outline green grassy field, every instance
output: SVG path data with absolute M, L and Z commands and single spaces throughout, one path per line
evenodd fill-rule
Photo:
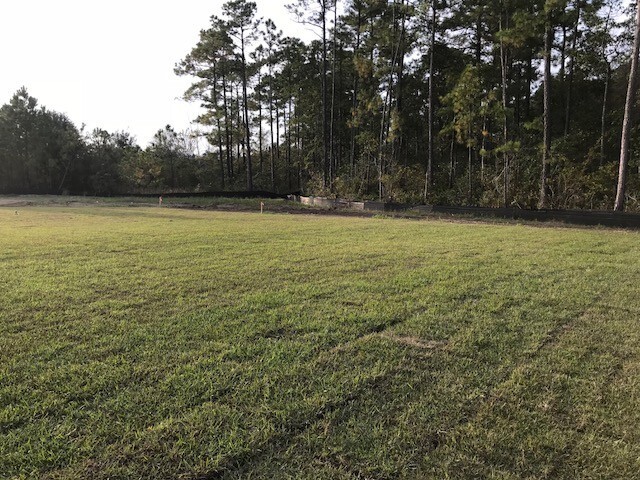
M 0 210 L 0 478 L 77 479 L 251 479 L 580 478 L 640 478 L 640 234 L 634 232 L 388 219 L 216 212 L 147 208 L 33 207 Z

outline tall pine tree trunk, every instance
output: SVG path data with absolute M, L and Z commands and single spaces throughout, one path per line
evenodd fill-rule
M 222 137 L 221 124 L 220 118 L 216 110 L 216 129 L 217 127 L 216 135 L 218 147 L 218 153 L 220 169 L 220 173 L 221 187 L 223 191 L 225 188 L 224 162 L 223 155 Z M 217 73 L 214 66 L 213 77 L 213 102 L 217 111 L 218 105 L 218 97 L 217 88 L 218 82 Z
M 328 146 L 329 140 L 327 110 L 327 83 L 326 78 L 328 69 L 327 64 L 327 31 L 326 24 L 327 0 L 320 0 L 322 31 L 322 141 L 323 163 L 323 188 L 326 189 L 330 187 L 331 181 L 330 177 L 329 152 Z
M 356 144 L 356 139 L 358 131 L 358 127 L 354 125 L 351 125 L 350 165 L 350 176 L 354 178 L 355 174 Z M 356 34 L 356 40 L 354 48 L 354 62 L 356 61 L 360 49 L 362 21 L 362 13 L 359 2 L 358 4 Z M 352 118 L 357 115 L 359 87 L 359 75 L 357 69 L 354 69 L 352 108 Z
M 602 166 L 605 162 L 606 158 L 606 154 L 605 137 L 607 125 L 607 112 L 608 104 L 609 92 L 611 77 L 611 68 L 609 63 L 607 63 L 607 70 L 604 89 L 602 105 L 601 125 L 600 146 L 600 158 L 599 165 Z
M 331 106 L 329 131 L 330 159 L 330 169 L 329 171 L 330 187 L 333 187 L 333 181 L 337 174 L 336 164 L 337 166 L 335 147 L 335 137 L 336 91 L 337 70 L 336 66 L 337 52 L 337 0 L 334 0 L 334 30 L 333 37 L 332 60 L 332 76 L 331 99 Z
M 259 171 L 261 175 L 263 172 L 264 159 L 263 150 L 263 128 L 262 124 L 263 122 L 263 118 L 262 111 L 263 113 L 262 102 L 262 97 L 259 85 L 256 89 L 257 96 L 258 110 L 258 114 L 259 154 Z M 258 73 L 258 86 L 261 82 L 261 76 L 259 71 Z
M 569 134 L 571 123 L 571 119 L 573 104 L 573 87 L 575 75 L 576 51 L 577 43 L 577 39 L 579 32 L 579 24 L 581 17 L 581 12 L 582 4 L 581 0 L 577 0 L 576 4 L 577 14 L 576 22 L 574 26 L 571 50 L 571 59 L 567 91 L 564 133 L 565 136 Z
M 607 42 L 606 37 L 603 41 L 601 54 L 603 60 L 606 65 L 606 75 L 605 82 L 602 105 L 600 144 L 600 157 L 599 166 L 601 167 L 605 163 L 606 157 L 606 146 L 605 141 L 606 125 L 608 106 L 609 92 L 612 73 L 611 64 L 607 56 Z M 610 23 L 612 10 L 612 4 L 610 6 L 605 25 L 605 31 L 608 31 Z
M 449 155 L 450 164 L 449 169 L 449 183 L 448 185 L 449 189 L 453 189 L 456 172 L 456 167 L 455 148 L 455 144 L 456 136 L 454 131 L 451 136 L 450 148 Z
M 508 106 L 507 93 L 507 52 L 504 44 L 504 40 L 501 37 L 500 44 L 501 74 L 502 97 L 503 115 L 503 141 L 505 145 L 508 143 L 508 123 L 507 110 Z M 505 147 L 503 153 L 503 205 L 506 209 L 509 203 L 509 153 Z M 509 17 L 507 12 L 505 12 L 505 16 L 507 23 Z M 500 22 L 500 31 L 503 27 L 501 17 Z
M 280 128 L 280 112 L 278 102 L 276 98 L 275 109 L 276 135 L 275 153 L 276 161 L 276 165 L 281 165 L 281 151 L 280 147 L 281 143 Z
M 236 121 L 237 129 L 235 133 L 236 141 L 236 156 L 238 164 L 240 164 L 243 157 L 242 153 L 244 149 L 244 135 L 242 132 L 242 126 L 243 124 L 241 116 L 240 96 L 239 91 L 239 87 L 240 86 L 236 85 Z M 238 132 L 240 132 L 240 138 L 238 138 Z
M 527 61 L 526 70 L 526 80 L 525 103 L 525 108 L 524 117 L 525 121 L 530 120 L 531 110 L 531 95 L 533 79 L 533 54 L 530 50 Z
M 551 22 L 551 15 L 549 14 L 546 19 L 545 26 L 544 63 L 543 120 L 543 147 L 541 177 L 540 188 L 540 194 L 538 208 L 543 209 L 548 208 L 548 175 L 551 146 L 551 63 L 551 52 L 554 33 Z
M 275 193 L 275 162 L 274 155 L 275 157 L 274 136 L 274 130 L 273 123 L 274 125 L 273 104 L 273 82 L 272 71 L 270 71 L 269 88 L 269 108 L 270 130 L 270 170 L 271 188 Z
M 288 103 L 288 125 L 286 137 L 287 137 L 287 177 L 288 191 L 291 192 L 292 188 L 292 171 L 291 173 L 292 165 L 292 156 L 291 139 L 292 117 L 292 96 L 289 96 Z
M 467 134 L 468 136 L 468 143 L 467 147 L 468 151 L 468 205 L 471 205 L 473 200 L 473 150 L 471 142 L 472 132 L 471 125 L 469 125 Z
M 640 51 L 640 2 L 638 2 L 636 10 L 635 29 L 635 34 L 628 85 L 625 108 L 621 141 L 621 150 L 619 166 L 618 182 L 614 210 L 619 212 L 624 211 L 627 175 L 630 152 L 631 131 L 633 110 L 636 95 L 638 66 L 638 58 Z
M 404 106 L 403 101 L 404 75 L 406 48 L 405 36 L 406 34 L 406 13 L 404 9 L 404 0 L 402 0 L 400 4 L 402 11 L 399 41 L 398 69 L 396 87 L 396 105 L 395 112 L 399 121 L 395 128 L 393 146 L 393 159 L 396 164 L 399 164 L 404 142 L 404 126 L 402 120 L 402 115 Z M 406 155 L 405 157 L 405 166 L 406 164 Z
M 229 120 L 230 116 L 229 108 L 227 100 L 227 87 L 226 76 L 223 72 L 222 76 L 223 96 L 224 119 L 225 129 L 225 143 L 227 170 L 227 174 L 229 179 L 233 179 L 233 172 L 232 149 L 230 126 Z
M 428 100 L 428 141 L 427 166 L 425 182 L 424 201 L 426 202 L 433 183 L 434 143 L 435 140 L 434 135 L 434 81 L 433 77 L 434 73 L 434 55 L 436 32 L 436 26 L 437 16 L 436 3 L 434 0 L 431 5 L 431 27 L 430 46 L 429 69 Z
M 244 36 L 242 33 L 241 40 L 241 50 L 242 72 L 242 85 L 244 116 L 246 139 L 246 163 L 247 185 L 247 191 L 253 191 L 253 174 L 252 169 L 251 146 L 250 141 L 251 135 L 249 118 L 248 105 L 247 82 L 247 70 L 245 54 L 245 49 Z

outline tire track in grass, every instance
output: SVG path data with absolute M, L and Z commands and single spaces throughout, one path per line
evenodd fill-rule
M 363 327 L 367 327 L 367 323 L 374 326 L 367 328 L 367 331 L 383 331 L 384 329 L 402 322 L 405 317 L 401 315 L 399 315 L 387 321 L 379 322 L 379 319 L 371 319 L 372 321 L 366 318 L 362 325 Z M 212 402 L 224 400 L 224 395 L 233 391 L 230 387 L 216 392 L 215 396 L 190 405 L 192 408 L 189 410 L 195 413 L 200 407 L 208 408 L 205 404 L 211 404 Z M 97 456 L 95 460 L 88 462 L 94 466 L 91 468 L 98 468 L 101 462 Z M 253 357 L 249 358 L 245 358 L 245 363 L 250 364 L 254 361 Z M 327 411 L 336 410 L 329 403 L 326 407 Z M 170 422 L 180 421 L 179 417 L 174 419 L 170 419 Z M 292 428 L 298 428 L 300 427 L 293 424 Z M 346 398 L 346 402 L 352 401 L 352 399 Z M 269 331 L 267 331 L 265 336 L 269 337 Z M 162 422 L 160 423 L 166 426 L 166 422 Z M 72 471 L 75 467 L 71 466 Z M 286 425 L 282 428 L 287 428 Z M 188 412 L 187 417 L 190 415 Z
M 503 464 L 493 464 L 490 457 L 496 453 L 496 448 L 486 447 L 493 440 L 480 432 L 487 430 L 487 434 L 500 427 L 498 420 L 512 409 L 520 410 L 523 397 L 516 395 L 519 390 L 530 388 L 531 374 L 535 369 L 536 364 L 548 365 L 547 357 L 557 350 L 558 345 L 589 319 L 598 302 L 598 298 L 571 322 L 561 322 L 549 330 L 545 337 L 518 362 L 494 387 L 491 392 L 468 419 L 458 425 L 443 443 L 443 445 L 454 445 L 441 453 L 440 467 L 448 465 L 456 471 L 463 472 L 465 467 L 472 470 L 466 473 L 466 476 L 480 475 L 493 476 L 486 471 L 494 472 L 501 471 L 505 474 L 513 474 L 517 479 L 528 475 L 523 472 L 515 471 Z M 544 473 L 543 478 L 554 478 L 552 473 L 558 470 L 559 462 L 571 455 L 576 439 L 571 439 L 560 451 L 553 452 L 549 460 L 549 470 Z M 513 425 L 514 418 L 508 416 L 508 424 L 502 428 L 517 429 L 518 425 Z M 618 364 L 610 375 L 613 379 L 620 373 L 622 365 Z M 473 442 L 477 436 L 482 449 L 478 451 Z M 531 420 L 525 424 L 531 429 L 533 424 Z M 446 457 L 458 458 L 458 464 Z M 513 456 L 506 456 L 511 462 L 516 461 Z M 453 476 L 456 478 L 465 477 L 465 473 Z M 465 445 L 473 447 L 465 453 Z M 480 460 L 483 456 L 483 451 L 486 458 L 484 462 Z M 540 408 L 547 408 L 543 404 Z M 535 461 L 531 464 L 540 464 Z M 498 457 L 503 453 L 498 452 Z
M 584 429 L 580 426 L 577 426 L 575 435 L 570 436 L 570 440 L 566 447 L 556 454 L 556 461 L 553 462 L 548 472 L 548 478 L 565 478 L 560 473 L 566 465 L 575 452 L 582 437 L 581 433 Z M 624 370 L 625 363 L 627 362 L 623 361 L 616 364 L 614 369 L 603 379 L 598 390 L 599 394 L 600 395 L 608 389 L 608 384 L 616 380 Z
M 318 428 L 319 424 L 333 414 L 345 409 L 351 403 L 365 403 L 365 399 L 372 394 L 379 393 L 381 384 L 394 378 L 397 373 L 404 373 L 404 378 L 421 379 L 425 376 L 424 362 L 414 366 L 394 370 L 378 381 L 372 383 L 364 388 L 356 395 L 351 395 L 347 397 L 334 408 L 328 409 L 324 414 L 312 420 L 316 425 L 306 424 L 304 429 L 294 431 L 292 435 L 286 438 L 284 442 L 270 442 L 273 448 L 257 455 L 237 463 L 236 468 L 216 473 L 216 477 L 202 477 L 202 480 L 209 480 L 209 478 L 240 478 L 252 470 L 257 463 L 270 461 L 270 457 L 276 458 L 292 446 L 297 444 L 304 436 L 305 431 L 313 427 Z M 352 341 L 332 349 L 332 354 L 339 353 L 346 354 L 364 344 L 377 339 L 388 342 L 398 348 L 405 348 L 413 351 L 424 360 L 424 354 L 437 354 L 446 350 L 448 356 L 451 352 L 448 348 L 450 341 L 432 341 L 421 340 L 414 337 L 393 334 L 390 330 L 377 330 L 363 335 Z M 346 472 L 353 478 L 395 478 L 393 475 L 387 476 L 379 474 L 373 477 L 369 477 L 370 473 L 359 469 L 358 465 L 342 462 L 337 458 L 330 457 L 323 457 L 330 467 Z M 429 438 L 421 438 L 421 450 L 424 455 L 432 453 L 438 449 L 446 440 L 446 434 L 435 430 Z M 558 324 L 551 329 L 540 343 L 532 351 L 540 351 L 541 344 L 552 344 L 558 336 L 567 330 Z M 379 395 L 375 397 L 377 403 L 390 404 L 394 402 L 393 391 L 381 399 Z M 458 427 L 473 420 L 472 412 L 466 412 L 460 412 L 461 421 Z M 428 375 L 438 376 L 438 367 L 428 371 Z M 418 389 L 415 394 L 420 397 L 423 392 Z M 397 414 L 402 405 L 397 405 L 395 409 Z M 421 382 L 424 389 L 427 383 Z M 490 395 L 486 402 L 492 401 Z M 529 357 L 536 354 L 530 352 Z M 441 368 L 447 368 L 445 363 Z
M 589 310 L 587 309 L 570 322 L 562 322 L 550 329 L 542 340 L 533 349 L 526 353 L 525 357 L 496 384 L 484 403 L 479 406 L 473 417 L 458 428 L 464 428 L 477 423 L 485 411 L 492 411 L 497 404 L 504 398 L 506 390 L 508 396 L 512 380 L 522 372 L 526 371 L 529 365 L 535 362 L 546 351 L 554 349 L 564 336 L 568 334 L 575 326 L 579 322 L 587 315 Z
M 598 327 L 598 345 L 591 354 L 598 369 L 605 370 L 600 377 L 598 387 L 592 394 L 593 401 L 579 404 L 577 424 L 571 442 L 558 458 L 550 473 L 560 478 L 578 474 L 584 478 L 609 478 L 616 476 L 623 478 L 630 478 L 638 472 L 640 467 L 640 450 L 637 446 L 638 435 L 633 433 L 621 435 L 628 426 L 632 431 L 636 430 L 627 423 L 623 428 L 623 432 L 615 430 L 621 426 L 616 412 L 628 410 L 637 411 L 638 401 L 638 390 L 637 375 L 634 382 L 634 374 L 628 374 L 640 365 L 640 349 L 638 345 L 640 334 L 636 331 L 631 333 L 624 325 L 629 324 L 635 327 L 635 319 L 628 320 L 617 315 L 614 320 L 607 322 L 592 320 Z M 609 443 L 616 445 L 614 449 L 627 454 L 621 459 L 613 452 L 605 457 L 609 462 L 598 465 L 608 471 L 595 471 L 590 465 L 587 471 L 576 459 L 586 457 L 581 450 L 585 447 L 590 450 L 601 448 Z M 618 337 L 620 332 L 628 332 L 624 339 L 614 342 L 604 342 L 607 336 Z M 606 315 L 604 309 L 593 317 L 605 319 Z M 616 398 L 616 390 L 624 390 L 624 395 L 620 398 Z M 605 361 L 608 355 L 612 357 L 610 364 Z M 629 450 L 635 448 L 635 456 Z M 592 452 L 590 456 L 597 456 L 597 452 Z M 593 382 L 593 374 L 589 380 Z
M 221 462 L 211 473 L 203 476 L 190 478 L 215 478 L 251 459 L 261 451 L 274 444 L 286 445 L 288 440 L 301 434 L 311 426 L 336 411 L 357 400 L 362 396 L 379 388 L 385 381 L 386 376 L 395 374 L 392 370 L 383 374 L 361 369 L 360 379 L 364 375 L 364 380 L 353 380 L 349 377 L 355 372 L 347 370 L 341 378 L 344 383 L 356 385 L 346 396 L 338 396 L 318 407 L 314 407 L 312 402 L 307 405 L 311 408 L 300 415 L 291 416 L 282 423 L 278 420 L 273 428 L 277 431 L 268 437 L 257 438 L 252 441 L 247 441 L 244 447 L 235 452 L 227 450 L 230 455 L 224 459 L 226 449 L 220 450 Z M 158 429 L 141 432 L 140 442 L 124 456 L 120 456 L 118 470 L 124 472 L 130 467 L 137 468 L 135 461 L 141 457 L 151 458 L 162 454 L 163 444 L 167 447 L 180 440 L 182 430 L 187 436 L 191 429 L 198 428 L 194 422 L 199 416 L 205 419 L 211 415 L 216 418 L 215 410 L 219 408 L 208 401 L 200 405 L 195 406 L 185 415 L 171 419 L 158 425 Z M 322 390 L 319 385 L 328 379 L 340 366 L 338 360 L 322 365 L 331 358 L 315 357 L 314 363 L 293 373 L 285 372 L 282 380 L 291 380 L 287 375 L 297 376 L 297 382 L 302 385 L 307 384 L 305 391 L 312 394 Z M 104 462 L 96 458 L 81 465 L 76 465 L 68 471 L 88 473 L 88 468 L 94 478 L 102 478 L 98 472 L 108 472 L 114 466 L 113 462 Z M 406 316 L 397 316 L 388 321 L 374 324 L 367 332 L 382 332 L 387 328 L 402 322 Z M 220 408 L 233 408 L 234 398 L 218 397 Z M 244 420 L 239 416 L 240 435 L 243 429 L 250 430 L 253 421 L 260 418 Z M 252 376 L 258 373 L 248 374 L 247 381 L 255 381 Z M 325 371 L 324 375 L 317 376 L 316 370 Z M 365 338 L 369 333 L 365 333 L 357 338 Z M 50 472 L 54 477 L 61 472 Z M 243 393 L 239 392 L 241 402 Z M 228 394 L 234 390 L 227 389 Z M 148 440 L 143 439 L 150 434 Z
M 278 453 L 286 450 L 300 437 L 308 430 L 334 413 L 361 399 L 370 393 L 380 390 L 383 385 L 401 371 L 402 366 L 391 369 L 383 375 L 377 375 L 366 379 L 362 382 L 358 383 L 355 389 L 344 396 L 328 402 L 323 405 L 313 414 L 302 420 L 292 422 L 281 426 L 282 433 L 272 436 L 267 443 L 259 448 L 251 448 L 243 454 L 231 458 L 216 470 L 203 475 L 192 477 L 196 480 L 216 480 L 242 470 L 245 466 L 259 461 L 264 458 L 268 449 L 275 449 Z M 386 333 L 392 328 L 406 321 L 407 315 L 393 317 L 390 321 L 379 323 L 347 342 L 341 343 L 322 353 L 315 360 L 316 367 L 336 360 L 334 356 L 342 354 L 346 355 L 350 349 L 356 349 L 359 344 L 375 337 L 384 338 L 409 345 L 404 338 L 394 338 Z
M 548 478 L 554 478 L 559 476 L 568 459 L 572 458 L 585 432 L 585 426 L 576 421 L 576 427 L 562 426 L 563 430 L 567 430 L 569 439 L 566 447 L 557 453 L 548 472 Z M 614 361 L 609 370 L 604 373 L 599 379 L 595 389 L 591 388 L 589 392 L 597 401 L 603 397 L 605 392 L 610 390 L 611 386 L 620 376 L 630 362 L 631 355 L 627 352 L 620 355 L 614 355 Z M 598 324 L 606 322 L 604 312 L 598 312 L 601 297 L 598 297 L 591 307 L 584 312 L 571 328 L 575 328 L 578 333 L 582 329 L 586 329 L 588 325 L 596 323 L 595 318 L 599 319 Z M 595 351 L 589 351 L 585 363 L 589 363 L 591 357 L 596 359 L 592 362 L 602 369 L 602 362 L 597 361 L 599 354 L 595 348 Z M 537 363 L 561 365 L 559 362 L 555 363 L 541 356 L 535 359 Z M 549 349 L 546 356 L 550 356 L 557 351 L 556 346 L 557 342 L 553 342 L 552 348 Z M 582 338 L 585 336 L 572 332 L 574 337 Z M 571 345 L 575 341 L 571 338 L 567 338 L 567 343 Z M 595 380 L 592 376 L 589 380 L 592 385 Z M 570 417 L 571 412 L 567 412 Z M 577 407 L 582 406 L 578 403 Z
M 439 371 L 438 366 L 427 369 L 429 374 L 444 373 L 449 366 L 454 366 L 464 359 L 464 355 L 456 355 L 455 348 L 455 337 L 447 342 L 431 342 L 392 333 L 391 329 L 375 328 L 350 341 L 336 346 L 326 354 L 330 356 L 355 350 L 371 341 L 383 340 L 397 346 L 421 352 L 423 360 L 425 351 L 430 354 L 437 354 L 441 352 L 449 358 L 444 359 Z M 242 472 L 252 472 L 260 462 L 269 462 L 269 455 L 278 457 L 282 453 L 299 444 L 301 439 L 304 441 L 304 433 L 313 426 L 309 423 L 305 429 L 295 432 L 294 436 L 287 436 L 284 442 L 269 442 L 271 449 L 267 446 L 262 453 L 243 462 L 239 462 L 236 467 L 225 472 L 219 472 L 215 478 L 242 478 Z M 440 431 L 434 431 L 430 438 L 423 439 L 422 443 L 427 445 L 421 451 L 425 454 L 434 452 L 447 441 L 447 433 L 453 429 L 458 428 L 471 422 L 481 409 L 483 404 L 490 403 L 495 393 L 485 397 L 485 401 L 480 405 L 466 400 L 464 405 L 457 410 L 450 427 Z M 561 320 L 551 327 L 542 337 L 535 346 L 527 351 L 524 357 L 514 367 L 486 386 L 494 392 L 507 380 L 518 367 L 534 358 L 537 352 L 556 343 L 558 338 L 569 330 L 567 322 Z M 343 410 L 350 404 L 360 403 L 365 404 L 369 393 L 366 388 L 363 393 L 350 398 L 313 421 L 315 428 L 328 417 Z M 350 472 L 354 478 L 366 478 L 367 472 L 359 471 L 357 464 L 352 465 L 341 465 L 341 470 Z M 414 368 L 407 377 L 421 378 L 425 371 L 423 362 L 419 367 Z M 486 381 L 481 375 L 469 378 L 469 386 Z M 389 396 L 381 403 L 377 397 L 378 403 L 391 404 L 396 400 L 393 396 Z M 424 392 L 417 388 L 412 398 L 421 396 Z M 399 325 L 403 321 L 393 322 L 393 326 Z M 348 412 L 344 412 L 343 416 L 350 418 Z M 459 332 L 457 336 L 464 337 L 464 333 Z M 485 359 L 485 363 L 493 359 Z M 469 328 L 476 328 L 471 324 Z M 400 409 L 396 405 L 395 410 Z
M 548 472 L 548 478 L 561 478 L 560 473 L 574 454 L 584 434 L 584 425 L 577 424 L 573 429 L 567 429 L 569 433 L 569 441 L 564 449 L 558 452 L 555 457 Z M 610 389 L 610 385 L 617 380 L 625 369 L 625 367 L 629 362 L 629 355 L 623 355 L 621 358 L 616 358 L 611 370 L 598 380 L 598 388 L 593 391 L 594 398 L 601 398 L 606 391 Z M 583 318 L 589 317 L 587 313 Z
M 253 472 L 256 465 L 267 464 L 273 459 L 280 459 L 302 444 L 307 436 L 314 436 L 314 431 L 327 422 L 331 423 L 333 417 L 349 416 L 349 411 L 356 409 L 367 399 L 374 398 L 385 405 L 394 399 L 394 388 L 405 382 L 396 380 L 416 376 L 430 377 L 430 372 L 418 369 L 416 365 L 408 365 L 407 362 L 400 361 L 395 365 L 390 366 L 383 374 L 372 377 L 358 384 L 355 389 L 336 401 L 327 403 L 314 415 L 288 429 L 286 434 L 273 439 L 262 448 L 255 450 L 253 454 L 239 459 L 233 464 L 210 475 L 195 477 L 199 480 L 228 479 L 244 478 Z M 379 342 L 392 348 L 396 354 L 404 351 L 411 359 L 412 353 L 406 353 L 407 347 L 381 335 L 374 334 L 361 337 L 358 341 L 350 344 L 350 349 L 339 350 L 338 354 L 349 356 L 360 350 L 360 344 L 366 344 L 370 342 Z M 324 457 L 328 468 L 346 475 L 346 478 L 370 478 L 366 472 L 359 470 L 358 466 L 345 463 L 334 457 Z M 257 478 L 268 478 L 268 474 L 261 475 L 259 471 Z M 319 363 L 328 362 L 328 358 L 320 358 Z M 409 350 L 421 350 L 415 347 Z
M 207 474 L 193 477 L 194 480 L 216 480 L 224 478 L 229 475 L 233 475 L 234 471 L 240 471 L 242 467 L 260 460 L 265 455 L 264 451 L 270 447 L 275 447 L 276 452 L 283 452 L 300 436 L 318 422 L 323 420 L 333 413 L 356 401 L 369 392 L 379 389 L 390 376 L 397 372 L 391 371 L 386 375 L 375 377 L 360 384 L 357 389 L 340 399 L 326 404 L 311 417 L 301 422 L 296 422 L 283 426 L 285 431 L 272 437 L 267 444 L 258 448 L 248 450 L 245 454 L 231 458 L 217 469 Z

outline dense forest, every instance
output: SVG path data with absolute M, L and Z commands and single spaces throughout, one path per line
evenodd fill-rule
M 356 198 L 377 198 L 403 202 L 551 208 L 613 209 L 618 188 L 617 209 L 640 210 L 640 131 L 630 114 L 637 109 L 635 72 L 640 38 L 635 33 L 640 10 L 619 0 L 298 0 L 288 6 L 293 18 L 316 34 L 312 42 L 284 36 L 273 21 L 258 18 L 255 2 L 232 0 L 223 5 L 222 17 L 212 16 L 197 45 L 177 63 L 174 72 L 194 79 L 184 98 L 202 104 L 203 111 L 193 132 L 177 132 L 169 126 L 160 129 L 148 147 L 142 149 L 128 133 L 78 129 L 66 116 L 39 106 L 23 87 L 0 110 L 0 193 L 71 193 L 104 195 L 135 192 L 249 190 L 293 191 Z

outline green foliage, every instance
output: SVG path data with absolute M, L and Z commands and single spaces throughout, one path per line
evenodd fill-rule
M 75 187 L 74 183 L 82 170 L 80 162 L 83 152 L 83 146 L 79 131 L 65 115 L 39 107 L 36 99 L 30 96 L 24 86 L 14 94 L 9 103 L 0 107 L 0 192 L 58 193 Z
M 453 113 L 454 119 L 452 126 L 456 134 L 457 140 L 460 143 L 470 147 L 476 144 L 480 129 L 481 115 L 480 109 L 482 100 L 484 95 L 478 68 L 474 66 L 468 66 L 463 72 L 455 88 L 446 96 L 442 100 L 445 105 L 449 105 Z
M 630 44 L 633 37 L 632 10 L 615 0 L 515 0 L 495 2 L 476 0 L 447 2 L 350 0 L 340 5 L 334 22 L 336 2 L 296 1 L 289 7 L 319 38 L 306 44 L 296 38 L 284 37 L 272 20 L 255 20 L 256 3 L 243 0 L 225 2 L 222 17 L 213 16 L 194 46 L 176 66 L 175 73 L 193 78 L 184 98 L 201 104 L 205 112 L 196 119 L 200 144 L 194 149 L 188 133 L 164 131 L 170 148 L 156 142 L 143 150 L 95 145 L 91 135 L 82 135 L 64 116 L 40 107 L 25 91 L 20 91 L 0 112 L 0 192 L 62 192 L 111 194 L 132 189 L 237 190 L 252 187 L 283 192 L 299 191 L 356 198 L 402 198 L 462 204 L 495 205 L 501 203 L 532 207 L 542 169 L 543 106 L 542 57 L 545 30 L 553 35 L 549 122 L 555 160 L 551 158 L 549 204 L 574 208 L 612 208 L 606 202 L 614 185 L 590 178 L 596 170 L 612 171 L 618 162 L 620 134 L 628 76 Z M 627 200 L 633 207 L 640 196 L 640 172 L 632 155 Z M 640 144 L 640 130 L 635 129 L 631 143 L 635 152 Z M 430 184 L 425 190 L 425 172 L 431 163 Z

